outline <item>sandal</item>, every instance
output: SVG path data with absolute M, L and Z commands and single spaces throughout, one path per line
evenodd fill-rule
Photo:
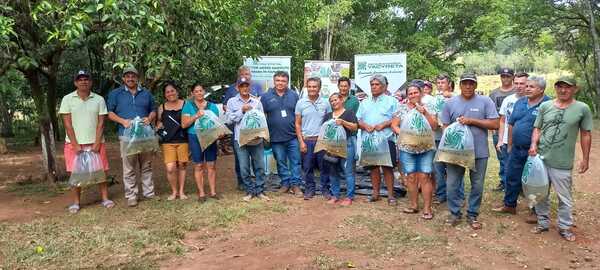
M 108 209 L 112 208 L 116 205 L 115 204 L 113 201 L 109 200 L 103 200 L 101 203 L 102 206 Z
M 387 201 L 389 206 L 397 206 L 397 204 L 398 204 L 396 199 L 392 198 L 389 198 Z
M 433 219 L 433 214 L 431 213 L 423 213 L 421 217 L 421 218 L 425 220 L 429 220 Z
M 220 200 L 222 197 L 218 194 L 215 194 L 208 196 L 212 199 L 216 200 Z
M 68 207 L 68 211 L 72 214 L 73 214 L 77 213 L 80 209 L 80 208 L 79 204 L 73 204 Z
M 410 214 L 415 214 L 419 212 L 417 209 L 413 208 L 405 208 L 401 211 L 403 211 L 403 213 Z
M 367 200 L 367 202 L 371 202 L 370 203 L 379 201 L 380 199 L 379 195 L 377 196 L 369 196 Z
M 576 235 L 569 229 L 560 229 L 559 232 L 560 236 L 564 238 L 567 241 L 572 242 L 576 240 Z
M 539 225 L 535 226 L 531 231 L 532 233 L 537 234 L 541 234 L 541 233 L 549 231 L 549 228 L 543 227 Z
M 473 230 L 478 230 L 482 228 L 482 224 L 476 219 L 474 218 L 471 218 L 467 219 L 467 221 L 470 226 Z
M 207 201 L 206 196 L 199 196 L 198 198 L 198 202 L 201 203 L 205 203 Z

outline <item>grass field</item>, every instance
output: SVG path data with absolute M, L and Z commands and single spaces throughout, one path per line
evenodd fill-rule
M 482 91 L 486 94 L 488 94 L 494 89 L 501 85 L 500 76 L 498 75 L 484 75 L 482 76 L 478 76 L 478 90 Z M 543 74 L 539 74 L 531 73 L 528 75 L 533 76 L 540 76 L 545 78 L 547 83 L 546 89 L 545 93 L 552 97 L 556 94 L 555 93 L 553 86 L 557 79 L 561 76 L 569 75 L 565 72 L 557 72 L 555 73 Z

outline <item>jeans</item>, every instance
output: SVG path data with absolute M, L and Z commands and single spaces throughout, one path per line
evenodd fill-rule
M 475 167 L 476 171 L 471 170 L 469 171 L 471 183 L 471 189 L 468 200 L 467 218 L 475 218 L 478 216 L 483 194 L 484 184 L 488 158 L 475 158 Z M 464 192 L 463 183 L 465 168 L 461 166 L 447 163 L 447 185 L 448 207 L 451 214 L 460 218 L 462 215 L 461 211 L 463 200 L 460 196 L 460 192 Z
M 312 195 L 315 193 L 316 188 L 316 184 L 314 178 L 314 169 L 318 168 L 320 172 L 320 176 L 321 190 L 322 194 L 329 194 L 329 178 L 327 175 L 327 171 L 324 167 L 323 160 L 324 150 L 314 154 L 314 149 L 316 145 L 316 140 L 304 140 L 307 147 L 307 152 L 302 154 L 302 169 L 304 181 L 305 189 L 304 193 Z
M 338 162 L 334 163 L 329 162 L 324 160 L 323 162 L 324 166 L 324 171 L 326 172 L 328 179 L 329 184 L 330 182 L 330 189 L 329 191 L 331 195 L 337 199 L 340 199 L 340 182 L 344 175 L 346 160 L 341 158 L 340 158 Z
M 447 183 L 447 168 L 446 163 L 442 162 L 433 162 L 434 175 L 436 184 L 435 196 L 437 197 L 438 201 L 443 202 L 447 201 L 447 192 L 446 187 Z M 459 189 L 459 196 L 461 200 L 464 200 L 464 183 L 461 178 L 461 183 Z M 439 145 L 440 141 L 436 139 L 436 146 Z
M 234 138 L 235 138 L 235 133 L 233 133 L 231 139 L 231 145 L 233 149 L 235 167 L 235 171 L 237 180 L 238 188 L 245 191 L 246 187 L 244 183 L 243 178 L 241 175 L 239 160 L 238 153 L 238 147 L 236 147 L 237 143 Z M 229 129 L 234 130 L 233 126 Z
M 263 158 L 264 148 L 262 142 L 256 145 L 245 145 L 241 147 L 239 146 L 238 142 L 234 142 L 234 146 L 237 150 L 239 157 L 239 163 L 241 175 L 246 192 L 248 195 L 257 196 L 264 192 L 265 177 L 264 162 Z M 252 168 L 255 176 L 255 181 L 252 181 L 251 172 Z
M 528 157 L 529 146 L 513 146 L 511 152 L 509 153 L 506 165 L 506 181 L 505 186 L 504 205 L 508 207 L 516 207 L 518 198 L 522 188 L 522 183 L 521 179 L 524 167 Z
M 277 169 L 279 177 L 281 180 L 281 187 L 288 187 L 299 186 L 301 182 L 301 170 L 300 159 L 301 161 L 299 146 L 297 139 L 296 138 L 283 142 L 272 142 L 271 145 L 275 159 L 277 163 Z
M 346 190 L 347 188 L 346 197 L 352 199 L 354 198 L 355 184 L 355 178 L 356 156 L 356 141 L 357 137 L 355 135 L 347 138 L 347 157 L 344 166 L 344 177 L 346 181 Z
M 496 149 L 497 158 L 499 162 L 499 170 L 500 184 L 502 187 L 506 187 L 506 175 L 505 170 L 506 170 L 505 166 L 508 159 L 507 146 L 506 144 L 502 144 L 499 152 L 496 148 L 497 143 L 498 145 L 498 133 L 494 132 L 492 137 L 493 141 L 493 145 L 494 149 Z
M 573 205 L 572 194 L 572 170 L 565 170 L 557 169 L 546 166 L 550 183 L 557 195 L 559 201 L 558 208 L 558 225 L 559 229 L 569 229 L 573 226 L 572 209 Z M 535 207 L 535 211 L 538 219 L 538 225 L 545 228 L 548 228 L 550 224 L 550 208 L 549 197 L 539 202 Z

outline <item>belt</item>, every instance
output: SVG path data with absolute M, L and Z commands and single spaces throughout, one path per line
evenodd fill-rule
M 305 140 L 312 141 L 316 141 L 318 138 L 318 136 L 309 136 L 302 138 Z

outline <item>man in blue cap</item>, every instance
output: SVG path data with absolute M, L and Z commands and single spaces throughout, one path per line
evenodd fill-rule
M 513 84 L 514 78 L 514 70 L 504 67 L 500 71 L 501 86 L 491 91 L 489 96 L 492 100 L 495 105 L 497 113 L 499 113 L 502 104 L 505 98 L 515 93 L 516 90 Z M 504 190 L 505 186 L 506 177 L 505 176 L 505 168 L 506 153 L 500 150 L 501 149 L 496 149 L 497 158 L 499 162 L 499 172 L 500 182 L 495 190 L 500 191 Z M 492 134 L 493 144 L 495 148 L 497 144 L 498 146 L 499 136 L 498 131 L 494 130 Z

